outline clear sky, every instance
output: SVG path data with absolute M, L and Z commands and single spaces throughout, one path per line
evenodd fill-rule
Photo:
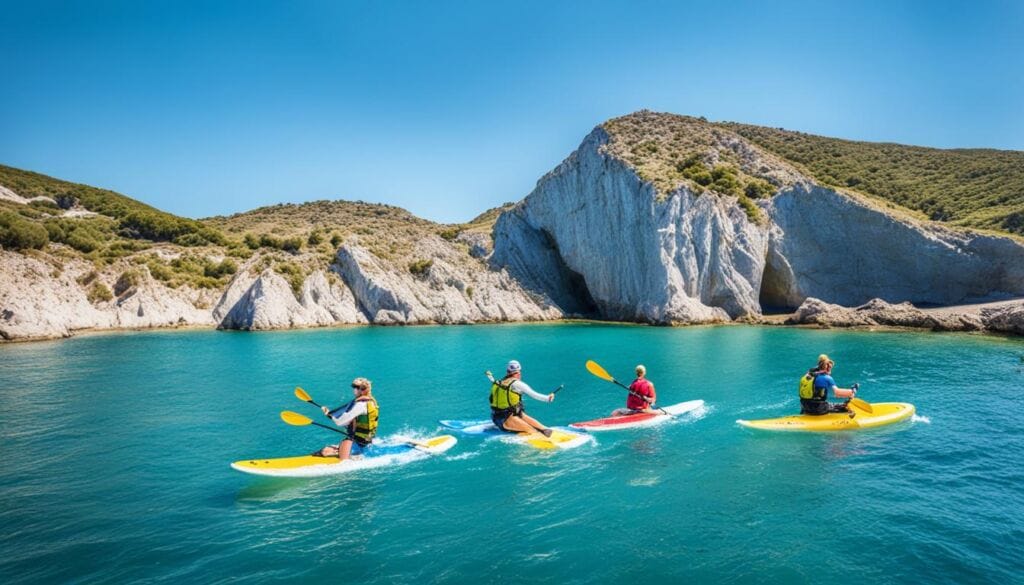
M 464 221 L 501 202 L 521 199 L 601 121 L 643 108 L 794 129 L 831 136 L 943 147 L 987 147 L 1024 150 L 1024 2 L 830 2 L 468 1 L 464 2 L 367 0 L 304 2 L 89 1 L 0 0 L 0 163 L 116 190 L 176 214 L 197 217 L 235 212 L 278 202 L 341 198 L 391 203 L 438 222 Z

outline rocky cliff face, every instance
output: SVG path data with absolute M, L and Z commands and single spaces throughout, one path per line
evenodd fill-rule
M 768 242 L 767 227 L 753 223 L 732 198 L 713 195 L 698 196 L 683 186 L 661 201 L 650 183 L 642 181 L 632 167 L 603 151 L 610 137 L 604 129 L 598 127 L 574 154 L 542 179 L 522 204 L 500 217 L 495 227 L 495 249 L 490 261 L 497 266 L 508 266 L 510 271 L 527 286 L 571 313 L 592 312 L 603 318 L 663 323 L 720 321 L 759 311 L 758 298 Z
M 901 218 L 857 198 L 809 183 L 801 183 L 776 195 L 768 208 L 773 226 L 762 300 L 769 305 L 795 307 L 809 296 L 846 306 L 858 305 L 876 297 L 892 302 L 954 304 L 994 297 L 1024 295 L 1024 246 L 1011 238 L 957 231 L 934 223 Z
M 760 314 L 763 307 L 795 308 L 810 296 L 841 305 L 858 305 L 876 297 L 893 302 L 951 304 L 988 298 L 1024 295 L 1024 244 L 1009 237 L 975 234 L 905 217 L 857 196 L 821 186 L 784 163 L 717 128 L 697 141 L 704 161 L 732 160 L 746 174 L 770 181 L 775 193 L 757 203 L 766 222 L 739 207 L 739 198 L 707 191 L 697 195 L 686 180 L 668 183 L 676 171 L 659 160 L 641 157 L 626 162 L 632 151 L 655 152 L 681 142 L 678 137 L 633 138 L 634 151 L 615 144 L 616 137 L 600 126 L 557 168 L 541 179 L 527 199 L 497 220 L 492 264 L 507 267 L 522 283 L 569 313 L 591 311 L 602 318 L 660 323 L 707 322 Z M 659 192 L 654 185 L 675 184 L 674 189 Z M 643 113 L 642 123 L 659 115 Z M 690 162 L 675 165 L 685 170 Z M 644 173 L 658 178 L 644 180 Z
M 70 336 L 73 331 L 87 329 L 142 328 L 194 325 L 213 325 L 210 311 L 199 308 L 210 299 L 207 293 L 187 288 L 171 289 L 153 280 L 147 271 L 140 269 L 138 282 L 120 287 L 111 275 L 97 274 L 90 264 L 78 261 L 59 264 L 7 251 L 0 252 L 0 337 L 7 340 L 64 337 Z M 90 298 L 89 291 L 101 285 L 111 298 Z M 110 291 L 118 291 L 116 297 Z
M 506 272 L 470 255 L 471 248 L 432 237 L 415 243 L 415 257 L 422 259 L 422 268 L 412 272 L 404 256 L 392 261 L 382 259 L 352 241 L 342 245 L 329 269 L 315 268 L 301 278 L 297 291 L 290 280 L 266 265 L 264 257 L 257 255 L 242 266 L 223 291 L 171 288 L 153 278 L 144 265 L 130 268 L 136 276 L 129 285 L 118 277 L 127 267 L 118 264 L 99 271 L 90 263 L 82 261 L 63 262 L 41 253 L 36 257 L 0 250 L 0 338 L 7 340 L 68 337 L 76 330 L 184 326 L 214 326 L 225 329 L 260 330 L 354 324 L 388 324 L 463 323 L 560 319 L 565 313 L 542 297 L 529 292 Z M 104 290 L 109 298 L 97 293 Z

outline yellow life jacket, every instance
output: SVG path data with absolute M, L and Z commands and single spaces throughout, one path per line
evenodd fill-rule
M 499 413 L 504 415 L 517 414 L 522 412 L 521 396 L 517 393 L 512 391 L 511 387 L 516 378 L 506 378 L 492 383 L 490 394 L 490 405 L 493 413 Z
M 822 401 L 826 399 L 825 393 L 817 392 L 814 386 L 814 382 L 817 376 L 820 372 L 813 368 L 800 378 L 798 390 L 799 397 L 804 400 L 813 400 Z
M 377 401 L 372 396 L 356 398 L 356 402 L 366 402 L 366 414 L 360 415 L 354 419 L 350 428 L 350 436 L 357 442 L 361 444 L 369 444 L 375 436 L 378 424 L 379 414 L 379 407 Z

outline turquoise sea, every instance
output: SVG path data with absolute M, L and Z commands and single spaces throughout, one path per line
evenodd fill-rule
M 1024 583 L 1024 340 L 970 335 L 805 330 L 738 326 L 673 328 L 584 324 L 366 328 L 265 333 L 186 331 L 89 335 L 62 341 L 0 346 L 0 583 L 104 582 L 202 583 L 292 580 L 357 583 L 645 583 Z M 438 457 L 341 476 L 300 480 L 268 479 L 240 474 L 228 466 L 235 459 L 304 454 L 336 437 L 323 429 L 285 426 L 277 416 L 284 409 L 317 415 L 291 393 L 298 384 L 320 401 L 336 404 L 350 396 L 349 381 L 358 374 L 372 379 L 382 409 L 380 434 L 437 435 L 436 420 L 487 418 L 485 369 L 498 372 L 510 357 L 522 361 L 526 381 L 542 392 L 565 383 L 554 404 L 528 403 L 530 414 L 554 426 L 597 417 L 622 404 L 623 392 L 585 372 L 584 361 L 593 358 L 626 382 L 635 364 L 645 363 L 664 405 L 703 397 L 708 411 L 653 429 L 605 433 L 574 451 L 545 452 L 499 441 L 464 436 L 452 450 Z M 870 401 L 909 401 L 919 408 L 914 422 L 851 434 L 774 434 L 738 428 L 736 418 L 765 418 L 795 411 L 797 378 L 823 351 L 835 358 L 838 383 L 861 382 L 860 396 Z

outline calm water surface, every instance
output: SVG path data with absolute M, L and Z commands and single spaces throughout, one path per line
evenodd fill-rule
M 1024 340 L 980 336 L 727 327 L 678 329 L 580 324 L 344 329 L 270 333 L 166 332 L 87 336 L 59 342 L 0 346 L 0 582 L 260 582 L 295 579 L 358 583 L 451 582 L 591 583 L 643 578 L 647 582 L 932 583 L 1024 583 Z M 326 430 L 285 426 L 277 416 L 282 409 L 317 413 L 291 396 L 296 384 L 332 405 L 351 394 L 347 384 L 357 374 L 372 378 L 382 407 L 380 434 L 430 436 L 439 418 L 487 418 L 485 369 L 497 371 L 511 357 L 522 361 L 526 380 L 541 392 L 565 383 L 555 404 L 529 403 L 531 414 L 552 425 L 593 418 L 621 405 L 623 393 L 586 373 L 582 363 L 591 357 L 625 380 L 636 363 L 644 362 L 664 404 L 703 397 L 708 412 L 652 429 L 601 434 L 594 444 L 554 454 L 466 436 L 445 455 L 400 466 L 313 480 L 262 479 L 230 470 L 232 459 L 308 453 L 334 437 Z M 839 384 L 861 383 L 861 396 L 871 401 L 913 401 L 921 417 L 894 427 L 846 435 L 761 433 L 737 427 L 734 419 L 771 417 L 796 410 L 795 380 L 822 351 L 834 356 Z

